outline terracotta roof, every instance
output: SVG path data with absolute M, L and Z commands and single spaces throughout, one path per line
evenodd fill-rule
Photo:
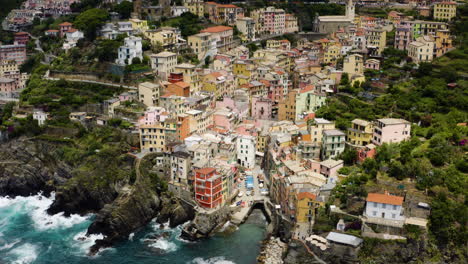
M 46 32 L 59 32 L 59 30 L 49 29 L 51 30 L 47 30 Z
M 200 31 L 202 33 L 217 33 L 230 30 L 234 30 L 233 29 L 232 27 L 222 26 L 216 26 L 212 27 L 206 28 Z
M 228 8 L 238 8 L 238 6 L 231 4 L 220 4 L 217 6 L 221 7 Z
M 316 195 L 313 194 L 309 192 L 301 192 L 296 195 L 298 200 L 303 200 L 301 199 L 307 198 L 313 200 L 317 199 L 316 198 Z
M 28 33 L 26 32 L 18 32 L 13 35 L 26 35 L 24 34 L 28 35 Z
M 73 28 L 70 29 L 66 32 L 71 33 L 78 31 L 77 29 Z
M 60 26 L 71 26 L 72 24 L 68 22 L 64 22 L 60 24 L 58 25 Z
M 400 196 L 396 196 L 387 194 L 371 193 L 369 193 L 367 197 L 366 201 L 371 202 L 387 204 L 396 205 L 401 205 L 403 204 L 403 200 L 404 198 Z
M 220 72 L 213 72 L 208 75 L 211 75 L 216 78 L 223 76 Z
M 213 172 L 217 170 L 216 169 L 211 167 L 207 167 L 209 168 L 205 168 L 197 169 L 194 171 L 197 173 L 204 174 L 206 174 L 204 175 L 209 174 Z
M 188 83 L 181 81 L 179 82 L 173 83 L 176 85 L 183 88 L 190 87 L 190 85 Z

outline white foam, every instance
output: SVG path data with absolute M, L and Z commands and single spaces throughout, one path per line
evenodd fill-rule
M 75 225 L 83 222 L 89 219 L 89 216 L 82 216 L 75 214 L 69 217 L 65 217 L 62 212 L 54 215 L 49 215 L 46 211 L 50 206 L 53 202 L 56 194 L 52 193 L 50 198 L 44 196 L 40 194 L 34 196 L 24 197 L 19 196 L 12 199 L 8 197 L 4 197 L 0 198 L 0 207 L 13 207 L 14 210 L 21 210 L 25 209 L 28 213 L 34 223 L 34 227 L 39 230 L 44 230 L 60 228 L 64 229 L 69 228 Z
M 158 239 L 156 242 L 149 244 L 150 247 L 157 248 L 162 250 L 166 252 L 166 253 L 175 251 L 177 250 L 177 246 L 176 244 L 165 239 Z
M 73 237 L 73 245 L 74 247 L 79 249 L 77 253 L 80 255 L 86 255 L 89 251 L 90 248 L 94 245 L 96 240 L 105 238 L 102 234 L 93 234 L 88 236 L 86 235 L 87 231 L 84 231 L 77 234 Z
M 225 259 L 225 257 L 221 256 L 218 257 L 213 257 L 208 259 L 204 259 L 200 257 L 198 258 L 193 259 L 191 263 L 190 261 L 189 263 L 198 264 L 234 264 L 236 263 Z
M 136 234 L 132 233 L 130 234 L 128 239 L 131 241 L 133 241 L 134 235 Z
M 29 243 L 26 243 L 22 245 L 18 247 L 17 247 L 10 251 L 10 254 L 15 256 L 16 258 L 17 259 L 12 262 L 12 264 L 26 264 L 33 263 L 37 258 L 38 254 L 38 250 L 37 246 L 34 245 Z
M 0 251 L 5 250 L 7 250 L 11 248 L 16 245 L 16 244 L 20 242 L 20 239 L 17 239 L 15 240 L 11 243 L 7 243 L 2 246 L 0 246 Z

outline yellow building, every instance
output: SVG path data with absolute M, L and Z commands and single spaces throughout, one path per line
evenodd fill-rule
M 452 39 L 450 35 L 450 31 L 446 29 L 447 30 L 438 30 L 435 37 L 436 57 L 439 57 L 443 55 L 449 51 L 453 48 L 452 41 Z
M 174 72 L 183 74 L 183 80 L 184 82 L 189 84 L 190 86 L 191 93 L 197 92 L 200 91 L 201 85 L 201 80 L 200 75 L 196 68 L 196 66 L 188 63 L 182 63 L 184 64 L 179 64 L 175 66 Z
M 335 63 L 337 59 L 340 55 L 340 52 L 341 48 L 339 44 L 334 44 L 336 45 L 329 45 L 325 50 L 323 57 L 323 62 L 328 64 L 329 63 Z
M 313 194 L 309 192 L 301 192 L 297 194 L 296 195 L 296 221 L 299 223 L 310 223 L 314 218 L 316 214 L 319 207 L 323 206 L 323 202 L 320 202 L 316 200 L 316 195 Z
M 266 149 L 268 138 L 269 137 L 268 133 L 266 133 L 260 132 L 262 133 L 258 133 L 257 140 L 257 151 L 261 153 L 264 153 Z
M 278 109 L 278 120 L 280 121 L 284 120 L 295 121 L 296 117 L 296 100 L 297 90 L 292 90 L 287 94 L 279 104 Z
M 148 30 L 143 33 L 146 38 L 150 41 L 153 46 L 160 45 L 167 51 L 173 50 L 175 49 L 180 37 L 179 35 L 174 28 L 168 27 L 164 27 L 156 30 Z
M 132 29 L 136 31 L 143 32 L 144 32 L 149 29 L 148 25 L 147 20 L 133 19 L 129 19 L 132 25 Z
M 266 46 L 267 48 L 276 49 L 290 50 L 291 48 L 291 42 L 286 39 L 279 40 L 271 39 L 266 41 Z
M 373 124 L 370 122 L 363 120 L 359 119 L 355 119 L 351 122 L 351 126 L 352 127 L 348 128 L 347 135 L 347 140 L 350 144 L 360 146 L 364 146 L 370 143 L 371 143 L 373 131 Z
M 20 71 L 19 70 L 18 64 L 13 60 L 9 61 L 2 61 L 0 64 L 0 76 L 8 75 L 13 74 L 19 74 Z
M 204 7 L 205 5 L 203 0 L 183 0 L 183 5 L 188 8 L 190 12 L 200 17 L 203 17 L 204 15 Z
M 281 68 L 282 68 L 288 72 L 291 72 L 292 63 L 292 59 L 284 52 L 286 51 L 275 49 L 261 49 L 256 51 L 255 51 L 253 55 L 253 58 L 264 65 L 275 66 Z
M 343 63 L 343 72 L 347 72 L 349 76 L 358 75 L 362 75 L 364 72 L 364 65 L 363 56 L 358 54 L 354 54 L 346 56 Z
M 193 50 L 193 52 L 197 54 L 200 61 L 204 60 L 205 58 L 213 48 L 212 46 L 211 33 L 201 33 L 193 35 L 192 35 L 188 37 L 188 43 L 189 47 Z
M 177 122 L 171 119 L 166 119 L 165 122 L 161 122 L 150 125 L 142 125 L 139 127 L 140 137 L 140 144 L 141 150 L 146 150 L 152 152 L 161 152 L 165 151 L 166 144 L 172 139 L 176 137 Z
M 434 4 L 434 8 L 433 13 L 434 19 L 444 21 L 449 21 L 453 19 L 456 15 L 456 12 L 457 6 L 456 2 L 439 2 Z
M 233 86 L 233 79 L 229 78 L 229 76 L 224 75 L 220 72 L 214 72 L 207 74 L 203 77 L 202 88 L 203 91 L 211 92 L 214 94 L 215 98 L 218 98 L 224 95 L 230 94 L 232 90 Z
M 366 37 L 367 49 L 370 50 L 371 55 L 376 56 L 380 56 L 386 46 L 386 31 L 380 28 L 374 28 L 370 29 L 366 29 Z

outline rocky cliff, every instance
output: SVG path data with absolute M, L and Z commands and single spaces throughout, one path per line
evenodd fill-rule
M 193 241 L 210 236 L 216 228 L 224 224 L 229 219 L 230 215 L 230 207 L 224 207 L 220 209 L 213 212 L 197 212 L 194 219 L 182 230 L 181 236 L 185 239 Z
M 54 156 L 55 150 L 61 145 L 39 140 L 32 140 L 25 138 L 20 138 L 0 145 L 0 196 L 25 196 L 37 194 L 39 191 L 47 194 L 54 190 L 54 186 L 65 182 L 71 178 L 71 168 L 66 164 L 58 160 Z

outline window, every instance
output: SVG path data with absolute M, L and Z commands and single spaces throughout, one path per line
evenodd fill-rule
M 397 210 L 397 205 L 393 205 L 393 210 Z
M 374 203 L 374 208 L 377 208 L 377 203 L 374 202 L 373 205 Z
M 385 209 L 386 209 L 386 204 L 382 204 L 382 208 Z
M 373 216 L 376 216 L 378 214 L 376 213 L 378 212 L 374 211 L 372 212 Z
M 396 218 L 396 214 L 392 214 L 392 218 Z

